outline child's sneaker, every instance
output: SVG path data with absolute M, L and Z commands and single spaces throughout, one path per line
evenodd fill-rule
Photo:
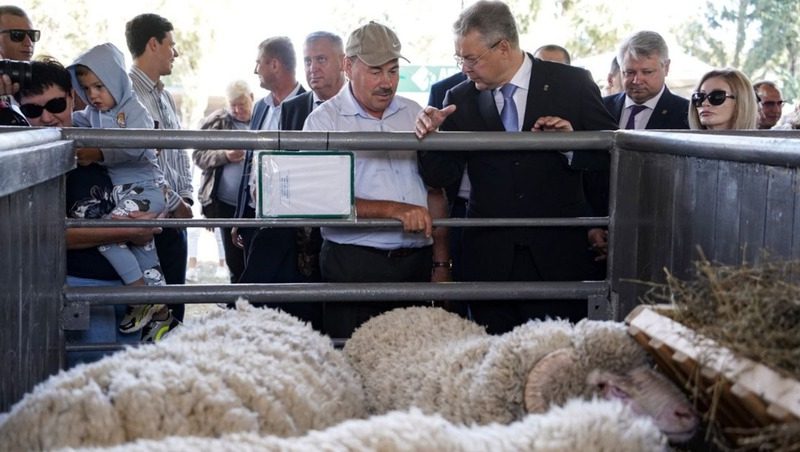
M 171 309 L 166 319 L 160 320 L 152 319 L 142 330 L 142 342 L 156 342 L 162 339 L 170 332 L 176 328 L 180 323 L 172 314 Z
M 119 325 L 119 331 L 123 333 L 129 333 L 138 331 L 144 327 L 152 318 L 153 314 L 159 311 L 163 305 L 151 305 L 128 305 L 126 308 L 126 312 L 122 320 Z

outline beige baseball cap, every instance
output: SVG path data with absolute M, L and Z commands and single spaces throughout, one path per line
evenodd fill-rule
M 402 58 L 408 61 L 400 52 L 401 48 L 401 44 L 396 34 L 390 29 L 384 25 L 372 21 L 367 24 L 357 29 L 351 33 L 348 39 L 346 47 L 346 57 L 356 56 L 369 66 L 380 66 L 394 59 Z

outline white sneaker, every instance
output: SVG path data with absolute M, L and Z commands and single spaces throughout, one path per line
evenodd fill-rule
M 229 270 L 225 267 L 219 266 L 217 266 L 215 273 L 215 278 L 222 279 L 226 279 L 230 278 Z
M 196 282 L 198 279 L 198 270 L 195 266 L 194 268 L 188 268 L 186 272 L 186 280 Z

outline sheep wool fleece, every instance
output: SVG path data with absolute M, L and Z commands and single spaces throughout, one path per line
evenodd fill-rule
M 529 372 L 539 360 L 555 350 L 572 349 L 576 356 L 576 365 L 553 381 L 544 393 L 548 397 L 543 406 L 562 405 L 570 398 L 591 395 L 586 386 L 586 377 L 592 369 L 599 368 L 616 372 L 625 372 L 647 362 L 646 352 L 630 338 L 621 323 L 584 320 L 575 325 L 560 320 L 530 321 L 503 335 L 491 336 L 476 324 L 438 308 L 414 307 L 394 310 L 373 318 L 356 330 L 344 347 L 345 354 L 362 378 L 369 412 L 377 414 L 416 407 L 427 413 L 436 413 L 453 422 L 486 424 L 492 422 L 509 423 L 525 416 L 524 387 Z
M 334 349 L 329 339 L 316 332 L 308 325 L 280 311 L 256 308 L 239 301 L 236 309 L 215 312 L 192 324 L 186 324 L 158 343 L 127 349 L 90 364 L 63 371 L 37 386 L 0 419 L 0 445 L 8 450 L 37 450 L 69 447 L 117 445 L 141 438 L 162 438 L 170 435 L 212 437 L 232 432 L 249 432 L 297 437 L 312 429 L 323 429 L 347 419 L 364 417 L 366 413 L 360 379 L 339 350 Z
M 517 422 L 508 425 L 492 424 L 481 426 L 467 426 L 454 424 L 437 415 L 426 415 L 415 409 L 408 411 L 397 411 L 363 420 L 351 420 L 321 431 L 312 431 L 301 437 L 281 438 L 250 433 L 230 434 L 219 438 L 171 437 L 160 440 L 143 440 L 104 450 L 118 452 L 147 452 L 155 450 L 198 452 L 263 452 L 270 451 L 293 452 L 341 451 L 364 452 L 429 452 L 516 452 L 520 451 L 543 452 L 582 451 L 609 452 L 656 452 L 668 450 L 665 438 L 650 419 L 636 416 L 619 401 L 587 401 L 574 399 L 562 407 L 555 407 L 543 414 L 532 414 Z

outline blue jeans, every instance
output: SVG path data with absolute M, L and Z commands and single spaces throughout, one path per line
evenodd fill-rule
M 88 330 L 65 331 L 65 339 L 67 344 L 74 345 L 105 343 L 129 344 L 139 342 L 141 338 L 141 331 L 125 335 L 119 332 L 118 326 L 125 312 L 125 305 L 97 305 L 90 307 L 90 325 Z M 66 352 L 66 370 L 80 363 L 88 363 L 96 361 L 109 354 L 113 353 L 114 349 L 104 351 L 84 351 Z M 123 285 L 120 280 L 99 280 L 67 276 L 66 285 L 76 287 L 110 287 Z

